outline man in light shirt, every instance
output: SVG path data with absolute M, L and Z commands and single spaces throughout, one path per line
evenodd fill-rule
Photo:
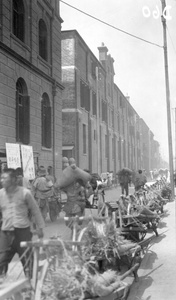
M 32 234 L 30 230 L 30 223 L 29 214 L 31 214 L 35 220 L 38 230 L 38 237 L 41 238 L 43 237 L 43 229 L 45 225 L 39 208 L 36 202 L 31 193 L 28 189 L 18 185 L 18 182 L 15 170 L 10 168 L 3 171 L 1 175 L 1 180 L 2 188 L 0 191 L 0 210 L 2 214 L 2 223 L 0 235 L 0 276 L 5 275 L 8 269 L 8 265 L 16 253 L 21 257 L 25 250 L 25 248 L 21 248 L 20 245 L 21 241 L 30 241 L 32 238 Z M 27 259 L 28 258 L 24 256 L 21 261 L 24 268 L 24 273 L 28 268 L 30 266 L 25 266 Z

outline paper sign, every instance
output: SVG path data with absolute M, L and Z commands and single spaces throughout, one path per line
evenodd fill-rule
M 22 162 L 23 167 L 23 171 L 24 177 L 30 180 L 33 180 L 35 177 L 35 171 L 33 155 L 33 150 L 32 146 L 21 145 Z
M 17 169 L 15 168 L 21 167 L 20 150 L 19 144 L 7 143 L 6 144 L 6 148 L 7 164 L 8 168 L 12 168 Z

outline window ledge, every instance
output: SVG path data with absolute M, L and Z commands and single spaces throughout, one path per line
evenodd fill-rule
M 52 150 L 52 148 L 47 148 L 43 146 L 42 147 L 41 149 L 45 151 L 51 152 Z
M 51 65 L 47 60 L 43 59 L 39 54 L 38 56 L 38 60 L 42 63 L 46 65 L 50 68 L 51 68 Z
M 11 38 L 12 38 L 21 45 L 21 46 L 29 51 L 31 51 L 30 47 L 25 44 L 26 43 L 22 41 L 12 33 L 10 34 Z

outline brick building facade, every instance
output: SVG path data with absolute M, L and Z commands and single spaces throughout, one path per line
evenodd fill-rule
M 33 146 L 35 162 L 37 164 L 47 166 L 53 166 L 56 176 L 60 173 L 61 169 L 62 145 L 62 108 L 61 93 L 63 89 L 61 81 L 61 27 L 62 19 L 60 18 L 59 1 L 55 0 L 40 0 L 36 1 L 18 0 L 13 1 L 9 0 L 2 0 L 0 3 L 0 148 L 2 154 L 5 147 L 5 142 L 12 143 L 25 144 Z
M 112 171 L 115 174 L 120 168 L 127 167 L 134 170 L 141 168 L 144 169 L 149 173 L 150 167 L 152 170 L 152 148 L 158 154 L 159 144 L 155 144 L 153 148 L 153 134 L 131 105 L 128 97 L 124 95 L 114 82 L 114 77 L 115 73 L 113 65 L 114 61 L 108 51 L 107 47 L 103 44 L 98 48 L 99 52 L 99 61 L 89 48 L 76 30 L 70 30 L 68 31 L 62 31 L 62 81 L 65 88 L 63 92 L 63 105 L 62 109 L 63 127 L 63 156 L 74 157 L 77 163 L 81 168 L 89 169 L 91 173 L 98 172 L 99 174 Z

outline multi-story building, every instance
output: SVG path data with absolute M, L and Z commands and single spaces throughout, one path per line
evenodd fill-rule
M 153 135 L 148 127 L 145 123 L 139 116 L 130 103 L 129 97 L 125 97 L 121 91 L 114 82 L 114 77 L 115 73 L 113 64 L 114 60 L 108 53 L 107 47 L 103 44 L 98 48 L 99 52 L 99 61 L 89 48 L 76 30 L 70 30 L 68 31 L 62 31 L 62 81 L 65 88 L 63 92 L 63 107 L 62 111 L 63 121 L 63 156 L 75 158 L 77 163 L 81 168 L 100 173 L 111 172 L 116 173 L 120 168 L 127 167 L 133 170 L 141 168 L 149 172 L 153 155 L 150 149 L 155 149 L 156 154 L 160 145 L 155 143 L 155 148 L 152 148 Z
M 105 84 L 105 71 L 103 67 L 90 50 L 80 36 L 76 31 L 67 31 L 62 33 L 62 81 L 65 88 L 63 95 L 62 117 L 63 127 L 63 156 L 74 157 L 78 165 L 82 168 L 90 169 L 92 171 L 97 171 L 100 165 L 104 165 L 106 162 L 101 160 L 100 153 L 101 145 L 103 142 L 101 138 L 101 131 L 106 131 L 106 123 L 103 124 L 101 129 L 99 121 L 98 122 L 102 109 L 100 105 L 100 98 L 104 100 L 103 102 L 105 106 L 105 93 L 106 89 Z M 103 117 L 107 120 L 107 112 Z
M 61 26 L 62 20 L 60 17 L 59 4 L 58 0 L 49 1 L 45 0 L 32 1 L 24 0 L 6 0 L 0 2 L 0 106 L 0 144 L 1 152 L 3 154 L 6 142 L 13 143 L 24 144 L 33 146 L 35 162 L 46 167 L 50 165 L 53 166 L 56 176 L 60 173 L 61 168 L 62 146 L 62 106 L 61 93 L 63 89 L 61 81 Z

